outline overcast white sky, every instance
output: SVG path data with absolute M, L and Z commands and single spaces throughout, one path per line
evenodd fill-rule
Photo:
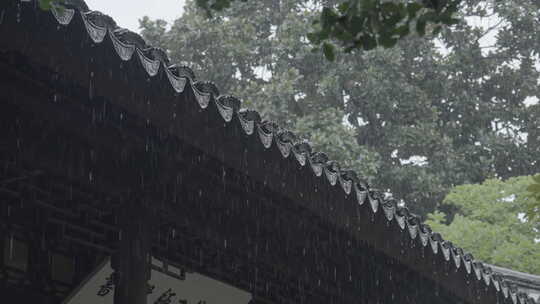
M 153 19 L 164 19 L 170 23 L 182 14 L 184 4 L 184 0 L 85 0 L 91 10 L 98 10 L 114 18 L 118 25 L 136 32 L 139 32 L 138 25 L 139 25 L 138 20 L 142 17 L 146 15 Z

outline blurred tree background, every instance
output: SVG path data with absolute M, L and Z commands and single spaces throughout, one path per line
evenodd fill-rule
M 151 43 L 167 50 L 173 62 L 180 62 L 192 67 L 200 78 L 215 82 L 222 91 L 240 97 L 246 106 L 259 110 L 264 116 L 310 139 L 317 150 L 326 151 L 344 167 L 353 168 L 368 181 L 383 190 L 390 189 L 394 197 L 405 202 L 415 212 L 424 217 L 437 209 L 451 215 L 454 210 L 441 203 L 448 192 L 456 185 L 484 182 L 487 178 L 502 178 L 533 174 L 540 171 L 540 106 L 533 101 L 540 96 L 538 63 L 540 48 L 540 4 L 529 0 L 493 1 L 466 0 L 461 3 L 457 16 L 463 21 L 449 28 L 443 28 L 439 35 L 423 37 L 412 35 L 400 39 L 393 48 L 338 53 L 333 63 L 325 59 L 321 52 L 312 52 L 313 47 L 306 35 L 312 30 L 312 22 L 320 17 L 320 8 L 339 1 L 262 0 L 258 1 L 238 1 L 210 18 L 193 1 L 187 0 L 183 15 L 168 28 L 165 21 L 141 19 L 142 34 Z
M 401 39 L 408 36 L 413 32 L 421 36 L 425 35 L 427 30 L 436 33 L 440 32 L 443 25 L 457 24 L 460 20 L 454 17 L 462 0 L 422 0 L 400 1 L 370 0 L 346 0 L 336 1 L 329 0 L 325 1 L 308 2 L 312 9 L 320 6 L 320 15 L 312 21 L 313 31 L 306 35 L 310 42 L 321 47 L 326 58 L 332 62 L 335 58 L 336 44 L 346 53 L 359 49 L 364 50 L 370 50 L 379 46 L 387 48 L 391 48 Z M 236 1 L 246 2 L 250 0 L 194 0 L 197 5 L 206 12 L 207 16 L 212 17 L 214 10 L 219 12 L 230 7 Z
M 454 210 L 453 216 L 437 211 L 429 215 L 426 223 L 430 225 L 432 229 L 466 250 L 472 252 L 476 258 L 485 262 L 529 273 L 540 274 L 540 221 L 526 220 L 526 215 L 523 207 L 535 201 L 526 189 L 534 183 L 532 176 L 521 176 L 502 181 L 498 179 L 489 179 L 480 184 L 458 186 L 451 190 L 442 203 Z

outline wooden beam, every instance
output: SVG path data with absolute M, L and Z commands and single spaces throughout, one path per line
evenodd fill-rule
M 112 266 L 115 272 L 114 278 L 115 282 L 114 304 L 147 304 L 148 281 L 150 277 L 151 253 L 150 255 L 151 242 L 150 238 L 151 234 L 151 222 L 148 210 L 140 200 L 135 200 L 121 215 L 120 224 L 122 228 L 121 237 L 118 251 L 113 255 Z

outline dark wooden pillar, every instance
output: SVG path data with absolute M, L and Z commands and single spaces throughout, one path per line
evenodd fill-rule
M 47 231 L 48 212 L 43 208 L 38 208 L 34 207 L 32 211 L 32 222 L 29 226 L 25 227 L 27 237 L 28 259 L 27 277 L 32 284 L 24 289 L 34 290 L 30 292 L 31 297 L 38 297 L 40 303 L 55 303 L 53 292 L 54 288 L 51 279 L 51 271 L 48 236 Z M 26 195 L 33 196 L 33 193 L 26 193 Z M 20 303 L 26 303 L 22 299 Z
M 151 215 L 149 211 L 145 206 L 143 202 L 138 202 L 131 204 L 120 210 L 120 223 L 122 230 L 119 243 L 119 247 L 112 260 L 112 266 L 114 270 L 115 280 L 114 304 L 147 304 L 147 299 L 148 281 L 150 277 L 151 253 L 150 255 L 151 239 Z

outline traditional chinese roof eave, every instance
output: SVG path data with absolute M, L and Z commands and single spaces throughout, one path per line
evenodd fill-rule
M 515 285 L 518 289 L 530 294 L 533 298 L 540 299 L 540 276 L 521 272 L 494 265 L 486 265 L 493 270 L 493 272 L 503 277 L 506 281 L 510 282 Z
M 33 24 L 23 24 L 17 34 L 0 27 L 0 35 L 10 39 L 0 41 L 0 48 L 20 51 L 42 62 L 51 62 L 44 49 L 61 54 L 65 44 L 51 43 L 58 40 L 60 31 L 66 44 L 80 45 L 89 54 L 87 65 L 72 73 L 72 77 L 82 83 L 92 82 L 89 86 L 99 88 L 100 92 L 90 92 L 107 95 L 119 105 L 145 117 L 148 122 L 187 141 L 215 157 L 229 166 L 245 171 L 249 176 L 267 184 L 341 229 L 348 230 L 352 234 L 425 276 L 438 281 L 461 298 L 475 304 L 475 295 L 470 290 L 470 281 L 490 290 L 493 299 L 502 298 L 508 303 L 536 303 L 511 287 L 496 270 L 480 262 L 434 233 L 405 208 L 398 206 L 395 201 L 385 200 L 381 194 L 362 181 L 355 172 L 340 169 L 339 163 L 329 161 L 325 153 L 314 153 L 307 142 L 269 122 L 263 121 L 256 111 L 241 109 L 241 101 L 234 97 L 222 95 L 213 83 L 196 81 L 194 73 L 187 67 L 170 65 L 164 52 L 146 45 L 137 35 L 115 27 L 114 21 L 105 15 L 69 8 L 36 13 L 39 19 Z M 110 62 L 120 65 L 126 72 L 122 75 L 113 74 L 107 81 L 93 78 L 93 56 L 109 56 L 116 54 Z M 62 56 L 64 67 L 81 60 L 73 53 L 73 58 Z M 196 119 L 184 120 L 180 109 L 199 115 Z M 328 188 L 332 196 L 323 197 L 317 189 Z M 3 6 L 14 5 L 20 9 L 20 1 L 6 1 Z M 124 94 L 116 95 L 120 92 L 134 92 L 133 100 L 125 98 Z M 382 225 L 387 227 L 371 232 L 370 225 Z M 269 160 L 258 164 L 250 160 L 263 158 Z M 246 146 L 257 153 L 246 154 Z M 331 197 L 335 204 L 326 204 Z M 32 31 L 40 31 L 40 37 Z M 201 129 L 208 133 L 198 134 Z M 207 136 L 215 136 L 209 141 Z

